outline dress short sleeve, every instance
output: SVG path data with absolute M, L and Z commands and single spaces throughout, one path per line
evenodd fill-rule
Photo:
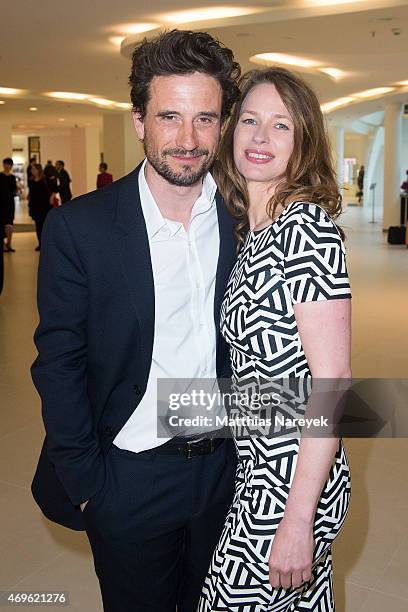
M 334 223 L 322 209 L 312 204 L 302 204 L 301 208 L 296 215 L 291 215 L 291 221 L 285 229 L 284 246 L 284 271 L 286 281 L 289 287 L 293 304 L 297 304 L 311 301 L 323 301 L 333 299 L 345 299 L 352 298 L 346 264 L 344 244 Z

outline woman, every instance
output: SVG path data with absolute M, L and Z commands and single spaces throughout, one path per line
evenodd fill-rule
M 35 250 L 39 251 L 41 247 L 41 239 L 42 229 L 48 212 L 52 209 L 51 200 L 56 194 L 51 194 L 47 185 L 41 164 L 33 163 L 31 167 L 31 176 L 29 198 L 29 213 L 35 222 L 38 241 L 38 245 Z
M 300 383 L 313 380 L 350 378 L 350 294 L 341 232 L 333 222 L 341 211 L 341 200 L 331 162 L 328 142 L 318 101 L 315 95 L 303 81 L 284 69 L 272 68 L 248 73 L 241 81 L 242 94 L 224 134 L 217 171 L 218 184 L 232 213 L 240 219 L 236 230 L 241 249 L 226 290 L 221 313 L 222 333 L 230 345 L 235 389 L 247 381 L 261 389 L 271 387 L 271 379 L 292 377 Z M 318 610 L 334 610 L 330 546 L 345 518 L 350 496 L 349 468 L 342 442 L 333 437 L 309 438 L 291 433 L 291 437 L 250 436 L 235 438 L 239 459 L 235 497 L 205 582 L 198 610 L 204 612 L 219 610 L 246 612 Z

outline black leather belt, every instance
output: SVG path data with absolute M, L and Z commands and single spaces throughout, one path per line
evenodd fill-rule
M 184 442 L 179 439 L 175 440 L 171 440 L 163 445 L 152 449 L 156 454 L 169 455 L 178 455 L 183 456 L 189 459 L 195 456 L 199 456 L 213 453 L 216 450 L 220 447 L 226 438 L 214 437 L 212 438 L 207 438 L 196 440 L 187 440 Z

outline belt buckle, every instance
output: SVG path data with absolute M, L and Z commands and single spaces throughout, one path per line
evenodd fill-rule
M 191 459 L 192 457 L 192 447 L 194 443 L 193 441 L 189 441 L 188 443 L 187 441 L 187 459 Z

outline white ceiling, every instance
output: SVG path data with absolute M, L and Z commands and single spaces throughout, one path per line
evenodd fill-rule
M 11 118 L 15 130 L 20 125 L 62 126 L 58 119 L 65 118 L 64 126 L 92 124 L 99 124 L 102 111 L 89 105 L 54 101 L 43 97 L 42 92 L 54 90 L 80 92 L 101 96 L 120 102 L 128 101 L 127 81 L 130 63 L 107 38 L 119 33 L 117 25 L 132 22 L 159 22 L 162 13 L 180 9 L 219 6 L 246 6 L 242 1 L 223 0 L 219 3 L 191 0 L 187 6 L 171 0 L 155 0 L 153 12 L 147 2 L 138 0 L 98 0 L 97 4 L 74 0 L 58 3 L 54 0 L 28 1 L 9 3 L 3 8 L 0 29 L 0 86 L 21 88 L 27 91 L 21 99 L 0 96 L 7 103 L 0 106 L 0 118 Z M 267 13 L 206 23 L 199 26 L 217 35 L 225 44 L 233 49 L 244 70 L 255 66 L 249 62 L 249 56 L 268 51 L 304 56 L 349 72 L 350 76 L 336 83 L 325 76 L 304 75 L 316 89 L 322 103 L 366 89 L 393 84 L 408 79 L 408 2 L 399 0 L 360 0 L 343 4 L 337 0 L 304 0 L 251 2 L 249 6 L 263 7 Z M 332 114 L 331 120 L 349 119 L 380 110 L 389 97 L 352 106 Z M 38 106 L 38 112 L 28 112 L 28 106 Z M 399 100 L 408 102 L 407 94 L 399 94 Z

